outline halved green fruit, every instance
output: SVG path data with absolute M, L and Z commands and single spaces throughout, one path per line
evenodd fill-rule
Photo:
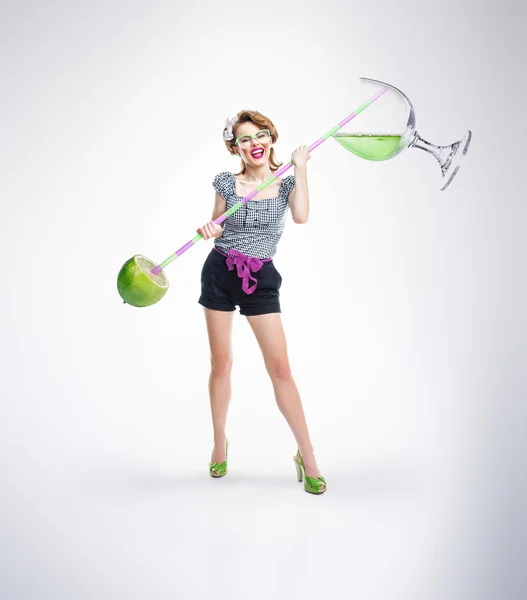
M 138 307 L 143 307 L 152 305 L 158 302 L 165 294 L 169 286 L 168 279 L 162 270 L 156 275 L 150 272 L 158 265 L 142 255 L 135 255 L 124 263 L 118 275 L 117 282 L 118 292 L 125 303 Z

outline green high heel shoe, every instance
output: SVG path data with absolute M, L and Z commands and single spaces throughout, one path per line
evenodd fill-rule
M 304 488 L 306 492 L 314 494 L 321 494 L 327 491 L 327 484 L 325 480 L 322 476 L 315 478 L 305 475 L 305 469 L 299 450 L 297 450 L 297 454 L 293 457 L 297 471 L 298 481 L 301 482 L 304 478 Z M 323 485 L 325 489 L 320 489 Z
M 216 462 L 212 461 L 210 462 L 209 467 L 210 475 L 217 478 L 222 477 L 227 474 L 227 468 L 228 446 L 228 440 L 226 437 L 226 460 L 218 465 Z M 214 472 L 218 470 L 218 474 Z

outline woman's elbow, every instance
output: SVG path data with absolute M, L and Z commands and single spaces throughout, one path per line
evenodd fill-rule
M 294 222 L 297 224 L 303 224 L 307 223 L 308 219 L 308 216 L 306 215 L 304 216 L 298 216 L 294 218 Z

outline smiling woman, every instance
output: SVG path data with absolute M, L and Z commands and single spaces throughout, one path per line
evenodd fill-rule
M 274 264 L 273 257 L 285 226 L 287 212 L 290 207 L 294 223 L 306 223 L 309 210 L 306 164 L 310 157 L 307 146 L 298 147 L 291 156 L 296 174 L 272 182 L 273 176 L 282 164 L 276 160 L 273 144 L 279 139 L 273 122 L 259 112 L 244 110 L 226 121 L 223 138 L 229 153 L 242 159 L 242 167 L 239 173 L 221 172 L 214 177 L 213 186 L 216 192 L 212 220 L 197 230 L 204 239 L 214 238 L 214 246 L 204 263 L 201 275 L 201 294 L 198 302 L 204 307 L 210 347 L 211 365 L 209 388 L 214 435 L 214 445 L 209 468 L 211 477 L 224 477 L 227 472 L 227 439 L 225 430 L 228 406 L 230 402 L 232 356 L 231 339 L 233 311 L 239 306 L 241 314 L 246 316 L 260 346 L 268 374 L 272 381 L 276 402 L 296 438 L 297 448 L 293 458 L 298 480 L 305 478 L 304 489 L 312 494 L 322 494 L 326 489 L 326 484 L 317 467 L 300 397 L 290 369 L 285 336 L 280 317 L 281 310 L 279 295 L 282 278 Z M 214 221 L 226 211 L 228 216 L 223 228 Z M 245 197 L 266 182 L 258 194 Z

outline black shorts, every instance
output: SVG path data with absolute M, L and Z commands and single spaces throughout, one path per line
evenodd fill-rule
M 272 313 L 280 313 L 279 290 L 283 279 L 271 260 L 264 262 L 260 270 L 250 273 L 251 277 L 256 279 L 256 289 L 248 295 L 242 288 L 242 279 L 238 275 L 237 266 L 229 270 L 226 257 L 213 248 L 205 260 L 201 274 L 201 295 L 198 301 L 202 306 L 215 310 L 234 311 L 237 304 L 240 308 L 240 314 L 250 316 Z M 249 279 L 248 284 L 252 287 L 255 282 Z

